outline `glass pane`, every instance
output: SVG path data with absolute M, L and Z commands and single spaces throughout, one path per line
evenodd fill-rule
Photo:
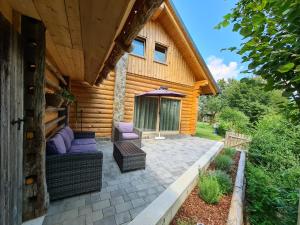
M 166 53 L 167 49 L 164 47 L 156 44 L 155 46 L 154 59 L 157 61 L 165 63 L 166 61 Z
M 179 126 L 180 106 L 180 100 L 162 98 L 161 100 L 160 113 L 160 130 L 163 131 L 177 131 L 179 130 Z
M 158 100 L 157 98 L 147 97 L 135 97 L 134 119 L 134 126 L 144 131 L 155 131 L 156 129 L 157 114 Z
M 144 56 L 144 53 L 145 41 L 141 39 L 134 39 L 132 43 L 133 47 L 133 49 L 132 53 L 136 55 L 143 56 Z

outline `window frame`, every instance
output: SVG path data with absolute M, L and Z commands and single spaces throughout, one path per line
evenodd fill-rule
M 157 42 L 155 42 L 153 56 L 153 61 L 157 63 L 158 63 L 165 65 L 169 65 L 167 64 L 168 58 L 168 46 L 165 45 L 161 43 Z M 165 62 L 155 59 L 156 47 L 157 46 L 158 46 L 165 49 Z
M 133 52 L 133 49 L 130 53 L 130 55 L 131 55 L 141 58 L 145 59 L 146 57 L 146 38 L 141 36 L 137 36 L 134 40 L 136 40 L 140 41 L 144 43 L 144 48 L 143 55 L 140 55 Z

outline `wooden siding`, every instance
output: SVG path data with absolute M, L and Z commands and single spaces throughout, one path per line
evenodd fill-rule
M 99 87 L 91 86 L 84 82 L 78 81 L 71 81 L 71 92 L 76 96 L 77 104 L 77 120 L 76 117 L 76 104 L 73 104 L 70 109 L 69 118 L 70 125 L 73 129 L 77 130 L 81 130 L 81 126 L 80 111 L 82 110 L 82 114 L 83 130 L 90 131 L 94 131 L 97 137 L 101 137 L 110 138 L 112 130 L 113 107 L 114 85 L 114 74 L 111 74 Z
M 188 64 L 170 36 L 166 32 L 158 22 L 153 21 L 149 21 L 140 32 L 140 36 L 146 38 L 145 54 L 145 58 L 139 57 L 132 55 L 129 56 L 128 67 L 128 72 L 133 74 L 137 74 L 149 77 L 172 82 L 188 85 L 192 86 L 195 80 L 194 74 Z M 155 43 L 161 44 L 167 47 L 167 63 L 165 64 L 159 63 L 154 61 L 154 53 Z
M 194 106 L 196 100 L 194 94 L 194 90 L 193 86 L 191 86 L 169 82 L 137 75 L 131 74 L 127 74 L 126 89 L 125 106 L 125 110 L 124 120 L 130 122 L 128 121 L 133 121 L 134 111 L 134 96 L 137 94 L 159 88 L 161 86 L 166 86 L 170 90 L 185 94 L 187 96 L 184 98 L 182 98 L 181 116 L 180 127 L 180 133 L 185 134 L 193 134 L 195 130 L 195 120 L 193 120 L 197 111 L 197 110 Z

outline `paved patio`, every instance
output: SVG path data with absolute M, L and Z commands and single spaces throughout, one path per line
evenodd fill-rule
M 107 141 L 98 141 L 98 148 L 104 153 L 103 164 L 103 186 L 101 192 L 97 192 L 78 196 L 58 201 L 51 202 L 48 213 L 44 221 L 43 225 L 120 225 L 126 224 L 136 217 L 136 215 L 145 208 L 160 194 L 206 152 L 217 142 L 195 137 L 177 137 L 176 139 L 156 140 L 143 140 L 143 150 L 147 153 L 146 162 L 146 169 L 121 174 L 119 169 L 112 156 L 112 143 Z

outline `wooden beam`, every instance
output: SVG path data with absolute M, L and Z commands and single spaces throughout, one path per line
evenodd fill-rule
M 45 124 L 45 129 L 47 130 L 53 126 L 54 125 L 58 123 L 66 118 L 66 116 L 62 116 L 57 118 L 56 118 L 50 121 Z
M 47 141 L 60 130 L 66 125 L 64 124 L 61 125 L 57 127 L 47 134 L 47 138 L 46 139 Z
M 63 77 L 63 76 L 57 68 L 47 59 L 46 60 L 46 66 L 49 71 L 56 76 L 56 78 L 60 80 L 64 85 L 67 85 L 67 83 Z
M 24 159 L 24 171 L 23 204 L 23 221 L 39 217 L 46 213 L 48 204 L 48 196 L 47 192 L 45 168 L 46 147 L 44 118 L 45 108 L 44 86 L 45 82 L 45 50 L 46 46 L 45 39 L 45 28 L 43 23 L 23 15 L 21 25 L 21 30 L 23 38 L 24 54 L 24 84 L 25 88 L 24 95 L 24 104 L 26 119 L 24 123 L 24 143 L 23 147 Z M 35 67 L 32 69 L 28 68 L 29 63 L 34 63 Z M 28 88 L 31 88 L 34 83 L 33 90 Z
M 202 81 L 197 81 L 194 83 L 194 87 L 198 89 L 201 87 L 203 87 L 209 85 L 209 84 L 208 80 L 200 80 Z
M 46 78 L 45 82 L 48 87 L 53 88 L 56 90 L 60 91 L 62 88 L 58 85 L 56 84 L 52 81 Z
M 48 112 L 52 112 L 63 111 L 66 109 L 64 108 L 60 108 L 48 106 L 45 111 Z
M 110 55 L 104 64 L 103 68 L 99 74 L 95 84 L 98 85 L 106 78 L 109 72 L 113 70 L 116 64 L 124 53 L 131 51 L 131 44 L 134 39 L 138 34 L 143 27 L 153 14 L 160 6 L 163 2 L 163 0 L 136 0 L 136 1 L 126 22 L 124 27 L 119 35 L 116 39 L 116 43 L 113 48 Z

